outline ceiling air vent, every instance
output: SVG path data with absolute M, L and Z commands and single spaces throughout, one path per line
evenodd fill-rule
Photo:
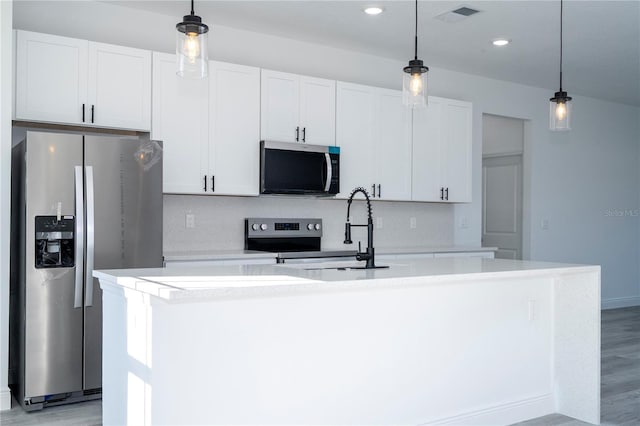
M 450 23 L 458 22 L 462 20 L 479 12 L 478 10 L 463 6 L 456 9 L 441 14 L 435 17 L 435 18 L 445 22 Z

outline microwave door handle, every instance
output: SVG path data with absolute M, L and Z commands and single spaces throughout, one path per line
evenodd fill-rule
M 331 158 L 329 153 L 325 153 L 325 158 L 327 170 L 327 175 L 325 185 L 324 192 L 329 192 L 330 187 L 331 185 L 332 177 L 332 173 Z

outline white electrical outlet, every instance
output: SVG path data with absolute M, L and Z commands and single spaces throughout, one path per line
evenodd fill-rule
M 530 321 L 534 321 L 536 318 L 536 305 L 535 300 L 529 300 L 528 303 L 528 320 Z
M 415 229 L 417 228 L 417 224 L 416 219 L 415 217 L 411 217 L 409 223 L 410 229 Z
M 377 217 L 376 220 L 376 228 L 378 229 L 382 229 L 383 227 L 383 221 L 382 217 Z
M 185 227 L 191 229 L 191 228 L 195 228 L 195 215 L 190 213 L 187 213 L 185 216 Z
M 549 220 L 546 218 L 545 218 L 541 220 L 541 229 L 544 230 L 548 230 L 549 228 Z
M 467 229 L 468 227 L 467 219 L 466 216 L 462 216 L 460 220 L 460 228 L 463 229 Z

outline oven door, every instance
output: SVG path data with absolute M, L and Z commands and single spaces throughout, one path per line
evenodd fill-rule
M 334 147 L 266 141 L 261 141 L 261 186 L 260 190 L 261 194 L 297 194 L 320 195 L 336 195 L 339 191 L 339 147 Z

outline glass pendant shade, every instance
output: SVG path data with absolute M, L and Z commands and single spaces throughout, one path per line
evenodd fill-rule
M 572 98 L 567 96 L 567 92 L 556 92 L 554 97 L 550 99 L 550 114 L 549 116 L 550 130 L 555 131 L 564 131 L 571 130 Z
M 572 98 L 562 89 L 563 77 L 563 0 L 560 0 L 560 57 L 559 90 L 554 93 L 554 97 L 550 98 L 549 123 L 550 130 L 555 131 L 566 131 L 571 130 Z
M 414 59 L 410 60 L 407 66 L 403 68 L 403 80 L 402 99 L 403 105 L 413 108 L 421 108 L 427 106 L 427 74 L 429 69 L 424 64 L 422 60 L 418 59 L 417 52 L 418 54 L 418 1 L 415 1 L 415 26 L 414 49 Z
M 402 97 L 404 105 L 414 108 L 419 108 L 427 106 L 427 76 L 428 68 L 423 65 L 421 60 L 411 60 L 408 66 L 404 68 L 403 82 Z
M 191 15 L 184 16 L 183 21 L 176 25 L 177 32 L 176 39 L 177 74 L 182 77 L 191 78 L 206 78 L 208 75 L 208 47 L 207 42 L 208 30 L 208 26 L 204 24 L 199 16 L 193 14 L 193 4 Z

